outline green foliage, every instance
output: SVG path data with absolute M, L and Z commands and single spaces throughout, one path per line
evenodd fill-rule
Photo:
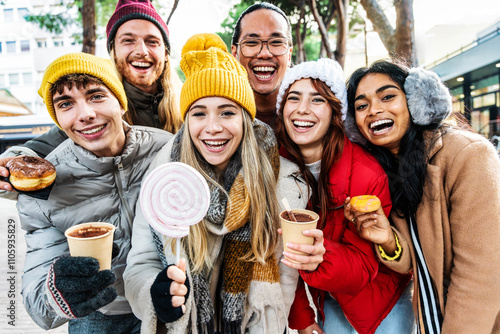
M 316 33 L 317 34 L 311 35 L 307 38 L 306 39 L 304 43 L 304 49 L 308 60 L 316 60 L 319 58 L 321 45 L 321 39 L 320 35 Z
M 217 33 L 225 43 L 229 50 L 231 50 L 231 44 L 234 27 L 238 18 L 245 9 L 249 6 L 255 2 L 253 1 L 242 0 L 240 3 L 235 5 L 230 11 L 227 18 L 222 22 L 220 32 Z
M 184 83 L 186 79 L 185 75 L 181 69 L 180 66 L 177 66 L 175 69 L 179 77 L 183 83 Z
M 305 0 L 303 5 L 305 10 L 304 22 L 299 22 L 301 7 L 301 0 L 267 0 L 283 10 L 289 18 L 292 26 L 292 34 L 295 40 L 295 29 L 297 24 L 301 24 L 300 31 L 304 36 L 304 28 L 306 38 L 303 42 L 303 46 L 307 59 L 311 60 L 319 58 L 321 49 L 321 37 L 319 34 L 317 25 Z M 241 13 L 249 6 L 257 1 L 243 0 L 239 3 L 234 5 L 226 18 L 221 25 L 221 31 L 218 33 L 230 49 L 233 30 L 237 20 Z M 335 8 L 332 0 L 317 0 L 317 8 L 324 21 L 327 18 L 331 18 Z M 357 0 L 351 0 L 348 11 L 349 23 L 349 29 L 355 24 L 364 22 L 358 12 L 358 7 L 361 7 Z M 328 32 L 333 35 L 337 33 L 335 17 L 329 26 Z M 291 58 L 296 62 L 296 55 L 297 51 L 295 48 Z
M 58 34 L 62 33 L 64 27 L 66 27 L 75 21 L 66 13 L 55 14 L 47 13 L 42 15 L 35 15 L 29 14 L 23 18 L 28 22 L 35 23 L 39 25 L 39 27 L 47 30 L 52 33 Z
M 65 9 L 60 14 L 44 13 L 35 14 L 31 13 L 25 17 L 25 21 L 37 24 L 40 28 L 45 29 L 52 33 L 60 34 L 66 28 L 72 24 L 81 29 L 82 27 L 82 18 L 81 9 L 83 5 L 83 0 L 60 0 L 59 6 Z M 116 7 L 117 0 L 96 0 L 95 6 L 96 20 L 96 26 L 97 28 L 106 26 L 109 19 L 113 13 Z M 82 39 L 81 33 L 73 35 L 76 41 L 81 43 Z M 71 13 L 75 7 L 79 11 L 73 11 L 77 14 Z

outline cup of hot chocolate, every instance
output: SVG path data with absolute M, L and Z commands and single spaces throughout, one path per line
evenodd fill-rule
M 110 269 L 111 267 L 113 240 L 115 226 L 111 224 L 102 222 L 91 222 L 76 225 L 66 230 L 65 235 L 67 239 L 71 256 L 90 257 L 96 258 L 99 262 L 100 270 Z
M 319 218 L 318 214 L 312 211 L 303 209 L 293 209 L 292 212 L 297 221 L 293 221 L 286 210 L 280 213 L 280 217 L 282 232 L 284 250 L 295 254 L 306 255 L 305 253 L 289 249 L 286 245 L 290 242 L 311 245 L 315 242 L 313 237 L 305 236 L 302 232 L 308 229 L 315 229 Z M 296 263 L 296 261 L 286 258 L 290 261 Z

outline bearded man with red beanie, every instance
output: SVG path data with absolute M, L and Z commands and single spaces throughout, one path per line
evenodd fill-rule
M 179 107 L 179 100 L 180 88 L 182 84 L 170 60 L 170 47 L 168 27 L 149 0 L 119 0 L 115 10 L 107 25 L 107 47 L 110 57 L 118 72 L 126 93 L 129 107 L 128 111 L 124 116 L 124 120 L 130 125 L 140 125 L 158 128 L 173 133 L 177 132 L 182 123 Z M 68 138 L 62 130 L 55 126 L 44 134 L 27 142 L 21 146 L 13 146 L 0 156 L 0 197 L 15 199 L 18 195 L 13 190 L 10 184 L 2 180 L 1 176 L 7 176 L 8 172 L 4 167 L 8 160 L 4 158 L 20 155 L 38 156 L 43 158 Z

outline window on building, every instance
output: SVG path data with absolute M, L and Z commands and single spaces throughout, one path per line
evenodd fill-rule
M 30 50 L 30 41 L 28 40 L 22 40 L 21 42 L 20 40 L 21 52 L 29 52 Z
M 0 74 L 0 88 L 5 88 L 7 86 L 5 80 L 6 82 L 6 75 L 4 74 Z
M 470 86 L 472 99 L 472 105 L 474 109 L 478 109 L 496 105 L 496 94 L 499 90 L 499 75 L 494 75 L 481 79 L 482 80 L 473 81 Z
M 62 47 L 64 43 L 63 44 L 63 39 L 61 38 L 54 38 L 53 41 L 54 46 L 57 47 Z
M 37 43 L 37 47 L 40 48 L 47 48 L 47 40 L 45 39 L 38 39 L 36 41 Z
M 9 75 L 9 84 L 10 86 L 19 85 L 19 74 L 17 73 L 12 73 L 10 74 Z
M 18 17 L 19 21 L 22 21 L 26 15 L 27 16 L 29 13 L 29 12 L 27 8 L 18 8 Z
M 3 43 L 0 42 L 0 52 L 1 54 L 2 50 Z
M 5 23 L 9 23 L 14 22 L 14 12 L 13 8 L 8 8 L 10 9 L 5 9 L 3 10 L 4 16 L 4 21 Z
M 31 72 L 26 72 L 28 73 L 23 73 L 23 83 L 26 85 L 32 84 L 33 82 L 33 76 Z
M 499 90 L 499 76 L 495 74 L 495 75 L 490 76 L 477 81 L 473 81 L 470 88 L 471 90 L 471 95 L 476 96 L 487 93 L 494 92 Z
M 16 48 L 16 41 L 7 41 L 6 44 L 6 49 L 8 53 L 15 53 L 17 51 Z

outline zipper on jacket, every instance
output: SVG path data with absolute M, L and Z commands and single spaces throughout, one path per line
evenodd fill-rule
M 153 120 L 155 124 L 155 127 L 160 128 L 160 123 L 158 111 L 159 107 L 159 94 L 157 93 L 156 92 L 153 98 L 152 109 L 152 114 Z
M 132 211 L 124 195 L 124 188 L 123 186 L 125 183 L 123 172 L 123 165 L 120 161 L 117 166 L 117 170 L 116 172 L 115 179 L 117 186 L 119 196 L 122 203 L 123 204 L 128 215 L 128 220 L 130 224 L 132 224 L 134 216 Z

